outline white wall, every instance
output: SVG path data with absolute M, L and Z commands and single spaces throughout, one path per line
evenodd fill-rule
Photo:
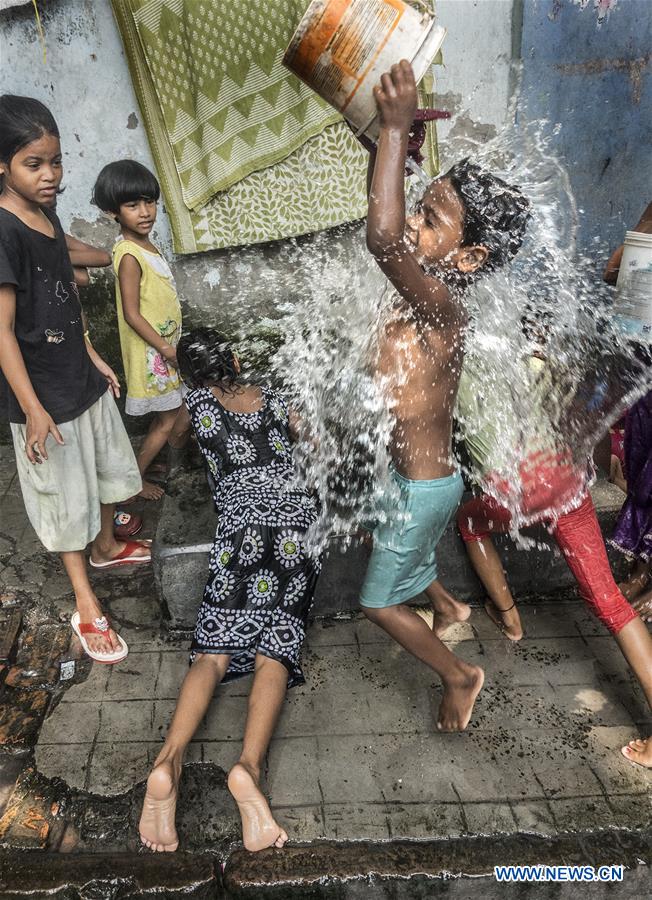
M 0 13 L 2 36 L 0 67 L 0 91 L 36 96 L 50 107 L 60 127 L 66 172 L 66 192 L 59 200 L 59 212 L 66 227 L 76 220 L 93 223 L 100 213 L 90 204 L 91 187 L 99 170 L 106 162 L 123 157 L 134 157 L 153 167 L 151 156 L 109 0 L 54 0 L 42 5 L 48 59 L 44 64 L 31 5 Z M 504 120 L 508 103 L 512 0 L 437 0 L 437 12 L 448 33 L 444 46 L 446 68 L 438 70 L 437 88 L 443 95 L 441 106 L 455 112 L 468 110 L 475 122 L 498 128 Z M 159 240 L 169 247 L 169 229 L 163 213 L 157 228 Z M 439 133 L 444 137 L 452 126 L 442 122 Z

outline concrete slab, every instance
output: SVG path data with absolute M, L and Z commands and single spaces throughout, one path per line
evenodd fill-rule
M 182 631 L 192 629 L 207 576 L 207 560 L 216 525 L 216 518 L 203 470 L 199 468 L 179 468 L 173 473 L 168 486 L 154 549 L 154 568 L 159 595 L 166 606 L 171 627 Z M 530 596 L 534 593 L 551 595 L 563 589 L 574 589 L 574 581 L 564 561 L 556 551 L 545 528 L 540 527 L 529 531 L 543 549 L 534 549 L 525 553 L 516 548 L 508 538 L 498 538 L 498 546 L 513 590 L 519 596 Z M 364 575 L 369 550 L 355 539 L 333 538 L 329 545 L 313 608 L 314 616 L 330 616 L 357 609 L 359 590 Z M 483 596 L 482 588 L 470 569 L 462 542 L 457 533 L 455 524 L 451 522 L 437 550 L 441 579 L 453 593 L 463 599 L 476 601 Z M 604 533 L 610 533 L 622 502 L 622 492 L 605 481 L 598 481 L 591 491 Z M 615 566 L 623 561 L 614 553 L 611 558 Z
M 650 801 L 649 776 L 620 756 L 619 746 L 639 732 L 624 700 L 628 685 L 622 678 L 615 691 L 597 662 L 604 649 L 601 638 L 582 639 L 582 614 L 573 603 L 543 602 L 522 609 L 528 636 L 515 648 L 495 629 L 480 641 L 476 624 L 484 618 L 481 610 L 473 611 L 466 640 L 456 640 L 456 653 L 485 667 L 488 678 L 466 735 L 439 734 L 434 723 L 441 690 L 432 672 L 392 642 L 374 639 L 375 632 L 364 619 L 317 621 L 309 628 L 305 656 L 306 685 L 290 692 L 266 761 L 266 785 L 274 809 L 297 841 L 421 839 L 467 834 L 509 834 L 521 830 L 550 835 L 574 828 L 643 821 Z M 40 772 L 103 796 L 121 795 L 143 780 L 160 748 L 187 665 L 186 648 L 172 644 L 148 652 L 145 646 L 107 676 L 95 665 L 89 677 L 90 698 L 81 683 L 68 690 L 43 727 L 35 756 Z M 215 699 L 188 750 L 187 761 L 196 779 L 227 771 L 239 756 L 250 678 L 217 688 Z M 191 835 L 189 820 L 181 825 Z M 228 794 L 215 799 L 227 803 Z

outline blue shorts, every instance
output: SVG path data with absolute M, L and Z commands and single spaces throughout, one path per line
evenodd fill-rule
M 399 489 L 400 495 L 399 502 L 386 510 L 387 521 L 373 528 L 373 550 L 361 592 L 360 603 L 363 607 L 382 608 L 403 603 L 419 594 L 437 578 L 436 547 L 448 523 L 458 508 L 464 488 L 459 472 L 443 478 L 428 480 L 409 480 L 392 470 L 391 474 Z

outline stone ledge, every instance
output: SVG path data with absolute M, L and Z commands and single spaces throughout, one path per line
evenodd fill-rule
M 634 833 L 607 829 L 596 832 L 565 834 L 550 838 L 524 833 L 506 836 L 489 836 L 431 841 L 392 841 L 384 843 L 314 843 L 301 847 L 287 847 L 282 852 L 262 851 L 254 856 L 242 850 L 234 851 L 225 866 L 224 883 L 228 897 L 243 898 L 261 896 L 284 899 L 314 897 L 360 898 L 365 897 L 419 900 L 447 896 L 491 900 L 504 897 L 506 888 L 494 880 L 494 865 L 571 865 L 584 866 L 623 865 L 626 869 L 623 882 L 608 885 L 608 897 L 650 896 L 651 831 Z M 586 896 L 583 887 L 571 883 L 554 888 L 554 897 Z M 596 884 L 590 896 L 604 896 Z M 527 888 L 515 888 L 524 897 Z
M 395 841 L 368 843 L 315 842 L 252 854 L 240 849 L 230 854 L 222 876 L 220 860 L 211 854 L 176 853 L 172 854 L 92 854 L 8 853 L 0 855 L 0 894 L 5 898 L 44 896 L 87 897 L 181 897 L 244 900 L 250 897 L 355 900 L 364 897 L 413 900 L 438 897 L 491 900 L 504 897 L 506 888 L 494 880 L 493 865 L 625 866 L 623 881 L 604 885 L 594 884 L 590 897 L 649 897 L 652 831 L 629 832 L 607 829 L 601 831 L 570 833 L 550 838 L 524 833 L 514 835 L 427 841 Z M 553 896 L 573 898 L 588 896 L 581 882 L 556 885 Z M 521 897 L 528 889 L 516 889 Z
M 216 517 L 202 468 L 189 466 L 175 469 L 169 479 L 153 552 L 154 573 L 158 593 L 169 616 L 169 628 L 180 631 L 192 631 L 208 573 L 208 556 L 216 526 Z M 370 552 L 365 545 L 354 539 L 348 546 L 342 537 L 332 537 L 316 593 L 313 615 L 319 617 L 352 612 L 357 609 L 359 592 Z M 497 545 L 513 590 L 519 599 L 555 595 L 574 589 L 574 580 L 565 562 L 556 550 L 535 548 L 525 552 L 518 549 L 508 537 L 497 537 Z M 470 568 L 463 545 L 453 521 L 448 527 L 437 549 L 441 581 L 452 593 L 467 601 L 478 602 L 483 596 L 483 589 Z M 603 534 L 611 534 L 623 500 L 623 493 L 602 479 L 593 486 L 592 493 Z M 544 527 L 540 526 L 526 532 L 541 545 L 551 548 L 555 545 Z M 618 566 L 622 559 L 612 551 L 610 557 L 613 565 Z
M 224 896 L 216 871 L 215 860 L 204 854 L 189 854 L 182 851 L 172 854 L 107 854 L 93 853 L 89 854 L 13 853 L 0 854 L 0 895 L 4 898 L 59 896 L 67 898 L 119 898 L 154 896 L 170 898 L 179 897 L 201 900 L 214 900 Z

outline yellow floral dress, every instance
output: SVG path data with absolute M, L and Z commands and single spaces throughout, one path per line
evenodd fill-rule
M 175 347 L 181 334 L 182 317 L 180 305 L 172 273 L 166 260 L 160 254 L 151 252 L 124 238 L 119 238 L 113 249 L 113 267 L 116 278 L 116 302 L 121 349 L 127 384 L 126 412 L 131 415 L 141 415 L 178 408 L 182 401 L 182 390 L 178 370 L 168 363 L 156 349 L 143 340 L 137 332 L 125 321 L 118 276 L 120 262 L 125 255 L 131 255 L 138 261 L 141 270 L 140 289 L 140 313 L 168 344 Z

